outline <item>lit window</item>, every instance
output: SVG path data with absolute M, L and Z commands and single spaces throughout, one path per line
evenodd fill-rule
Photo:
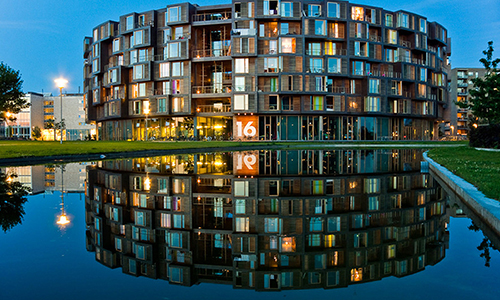
M 352 20 L 360 21 L 364 21 L 364 8 L 362 7 L 357 7 L 353 6 L 351 9 L 351 16 Z
M 280 48 L 280 52 L 283 53 L 295 53 L 296 46 L 295 42 L 295 38 L 281 38 Z
M 247 58 L 236 58 L 235 61 L 235 73 L 248 73 L 249 71 L 249 59 Z
M 160 63 L 159 66 L 159 73 L 160 77 L 166 77 L 170 76 L 169 63 Z
M 248 95 L 234 95 L 234 110 L 248 110 Z M 235 184 L 235 189 L 236 187 L 236 182 Z M 235 194 L 236 196 L 236 191 Z

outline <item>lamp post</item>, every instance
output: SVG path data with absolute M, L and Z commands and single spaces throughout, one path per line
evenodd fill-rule
M 60 119 L 61 117 L 60 124 L 61 129 L 60 138 L 60 144 L 64 143 L 63 142 L 63 130 L 62 125 L 63 120 L 62 105 L 62 90 L 66 85 L 68 82 L 69 81 L 63 78 L 57 78 L 59 79 L 55 79 L 54 81 L 59 89 L 60 91 L 60 115 L 61 113 Z M 54 130 L 56 130 L 55 127 Z
M 144 112 L 146 116 L 145 123 L 145 132 L 146 137 L 145 139 L 147 142 L 148 138 L 148 116 L 150 112 L 150 104 L 149 100 L 145 100 L 147 101 L 144 101 Z

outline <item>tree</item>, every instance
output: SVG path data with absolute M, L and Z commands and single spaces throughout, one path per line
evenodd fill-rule
M 0 174 L 0 226 L 4 232 L 5 232 L 11 229 L 15 226 L 22 223 L 23 217 L 25 213 L 24 209 L 24 205 L 27 200 L 26 197 L 31 190 L 19 182 L 13 180 L 14 175 L 8 175 L 1 173 Z
M 45 129 L 53 129 L 54 137 L 54 141 L 56 141 L 56 131 L 57 125 L 54 120 L 55 119 L 49 119 L 45 121 L 44 126 Z
M 494 50 L 492 41 L 489 41 L 487 49 L 483 51 L 485 58 L 480 59 L 480 61 L 486 69 L 486 73 L 484 78 L 477 78 L 473 79 L 474 89 L 470 91 L 471 97 L 469 103 L 459 103 L 459 106 L 471 109 L 473 115 L 485 121 L 491 125 L 494 124 L 500 124 L 500 71 L 497 67 L 500 63 L 500 58 L 493 60 L 493 54 Z
M 28 107 L 27 100 L 23 96 L 22 87 L 23 81 L 21 78 L 19 71 L 14 70 L 2 62 L 0 62 L 0 121 L 4 121 L 7 117 L 7 112 L 14 114 L 18 113 L 24 108 Z
M 40 127 L 36 126 L 33 129 L 32 133 L 32 137 L 36 140 L 39 140 L 41 138 L 42 134 Z

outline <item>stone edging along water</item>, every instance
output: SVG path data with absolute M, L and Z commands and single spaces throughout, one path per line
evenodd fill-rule
M 454 191 L 457 195 L 472 211 L 495 231 L 497 235 L 500 235 L 500 201 L 495 200 L 487 197 L 474 186 L 428 157 L 427 152 L 423 154 L 424 159 L 429 163 L 429 169 L 435 173 L 448 187 Z

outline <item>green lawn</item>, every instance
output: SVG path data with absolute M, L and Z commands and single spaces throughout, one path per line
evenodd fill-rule
M 85 141 L 63 142 L 62 146 L 59 142 L 19 141 L 0 141 L 0 159 L 7 158 L 40 157 L 44 156 L 65 155 L 94 154 L 104 154 L 114 152 L 129 152 L 147 150 L 196 149 L 211 147 L 215 147 L 220 148 L 240 146 L 250 147 L 254 145 L 279 145 L 285 147 L 302 148 L 314 148 L 326 145 L 340 145 L 343 147 L 355 148 L 361 144 L 376 145 L 387 145 L 388 147 L 411 144 L 418 148 L 420 145 L 464 145 L 464 142 L 401 142 L 397 141 L 393 142 L 337 142 L 322 142 L 315 144 L 312 142 L 242 142 L 221 141 L 201 142 L 146 142 L 108 141 Z
M 102 154 L 116 152 L 129 152 L 147 150 L 195 149 L 209 147 L 218 147 L 222 148 L 232 146 L 237 146 L 242 143 L 222 142 L 170 142 L 166 143 L 154 142 L 138 142 L 116 141 L 85 141 L 63 142 L 63 144 L 56 142 L 22 141 L 0 141 L 0 158 L 40 157 L 45 156 L 63 155 Z
M 500 152 L 493 152 L 476 150 L 469 147 L 455 147 L 451 148 L 434 148 L 429 151 L 428 156 L 465 180 L 473 184 L 489 198 L 500 200 Z

